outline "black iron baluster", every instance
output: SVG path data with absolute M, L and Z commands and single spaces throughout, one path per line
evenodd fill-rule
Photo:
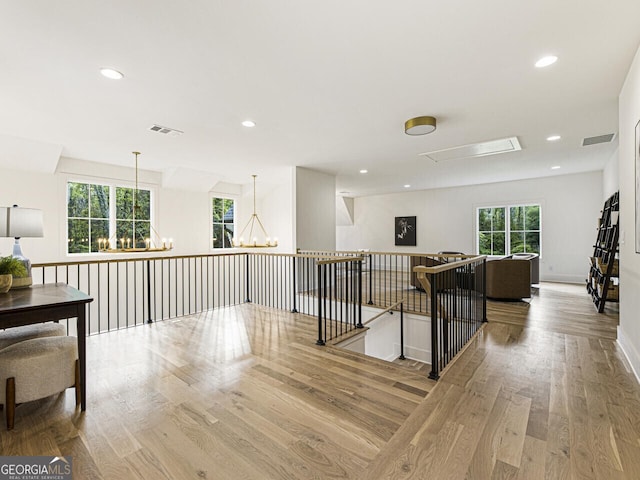
M 405 360 L 404 351 L 404 314 L 403 303 L 400 303 L 400 354 L 399 359 L 404 360 Z
M 357 312 L 358 318 L 358 322 L 356 326 L 358 328 L 363 328 L 362 319 L 362 262 L 360 259 L 357 263 L 357 273 L 358 277 L 357 284 L 358 288 L 357 293 L 357 302 L 358 308 Z
M 245 300 L 246 304 L 251 302 L 250 295 L 250 290 L 249 277 L 250 279 L 249 272 L 249 255 L 247 252 L 245 259 L 246 257 L 246 273 L 245 271 L 246 279 L 246 293 Z
M 151 277 L 150 260 L 146 260 L 147 280 L 147 310 L 148 316 L 147 323 L 153 323 L 152 317 L 151 314 Z
M 318 283 L 317 291 L 318 313 L 318 338 L 315 345 L 325 345 L 322 334 L 322 297 L 321 299 L 322 291 L 321 287 L 322 283 L 322 265 L 319 264 L 317 267 L 317 285 Z

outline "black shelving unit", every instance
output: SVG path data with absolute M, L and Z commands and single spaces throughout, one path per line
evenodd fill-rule
M 603 313 L 606 302 L 618 302 L 619 293 L 618 270 L 619 272 L 618 259 L 619 220 L 619 192 L 615 192 L 605 203 L 599 220 L 597 236 L 593 255 L 590 259 L 589 275 L 587 281 L 587 289 L 599 313 Z

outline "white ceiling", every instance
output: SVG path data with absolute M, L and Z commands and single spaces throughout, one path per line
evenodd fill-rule
M 68 157 L 130 166 L 133 162 L 132 150 L 140 150 L 140 168 L 170 172 L 200 172 L 217 181 L 247 184 L 254 172 L 267 181 L 280 175 L 284 167 L 303 166 L 337 174 L 338 190 L 352 196 L 405 190 L 404 183 L 420 189 L 518 179 L 602 169 L 616 148 L 616 143 L 581 147 L 583 137 L 618 132 L 617 98 L 632 58 L 640 43 L 640 0 L 560 0 L 515 1 L 511 0 L 316 0 L 194 0 L 186 1 L 0 0 L 0 137 L 0 166 L 16 165 L 15 145 L 30 140 L 37 146 L 24 151 L 59 152 Z M 501 155 L 436 163 L 417 154 L 516 135 L 524 150 Z M 414 137 L 403 134 L 403 121 L 422 114 L 438 117 L 438 129 L 430 135 Z M 164 136 L 147 130 L 154 123 L 184 131 L 180 137 Z M 559 56 L 559 62 L 545 69 L 534 69 L 535 60 L 549 53 Z M 106 65 L 126 74 L 122 81 L 107 80 L 98 73 Z M 247 130 L 240 121 L 252 118 L 258 126 Z M 544 138 L 552 134 L 562 135 L 562 140 L 551 144 Z

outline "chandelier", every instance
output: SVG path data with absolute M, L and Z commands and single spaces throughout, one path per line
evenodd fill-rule
M 277 238 L 270 238 L 256 212 L 256 179 L 257 175 L 253 174 L 253 212 L 250 218 L 240 234 L 239 239 L 235 237 L 231 240 L 234 247 L 249 248 L 256 248 L 277 247 L 278 243 Z M 248 242 L 243 238 L 247 229 L 249 229 L 248 236 Z M 262 238 L 257 236 L 259 229 L 262 234 Z M 254 229 L 256 233 L 254 237 Z
M 102 253 L 121 253 L 144 252 L 157 252 L 171 250 L 174 246 L 173 238 L 161 238 L 153 227 L 149 221 L 149 236 L 146 237 L 136 231 L 136 216 L 141 217 L 141 208 L 139 203 L 138 172 L 138 157 L 141 153 L 134 150 L 135 160 L 135 187 L 132 193 L 132 219 L 133 227 L 131 235 L 125 236 L 120 238 L 115 234 L 109 238 L 98 238 L 98 251 Z M 144 247 L 138 245 L 144 244 Z

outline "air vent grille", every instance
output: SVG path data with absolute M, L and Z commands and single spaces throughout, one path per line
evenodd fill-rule
M 583 141 L 582 146 L 589 146 L 598 144 L 603 143 L 609 143 L 614 139 L 615 135 L 613 132 L 612 134 L 608 134 L 591 137 L 584 138 Z
M 516 136 L 502 139 L 488 141 L 436 151 L 418 154 L 427 157 L 436 162 L 466 158 L 480 157 L 518 151 L 522 149 Z
M 155 124 L 148 128 L 148 130 L 167 135 L 172 136 L 178 136 L 183 134 L 185 132 L 167 127 Z

